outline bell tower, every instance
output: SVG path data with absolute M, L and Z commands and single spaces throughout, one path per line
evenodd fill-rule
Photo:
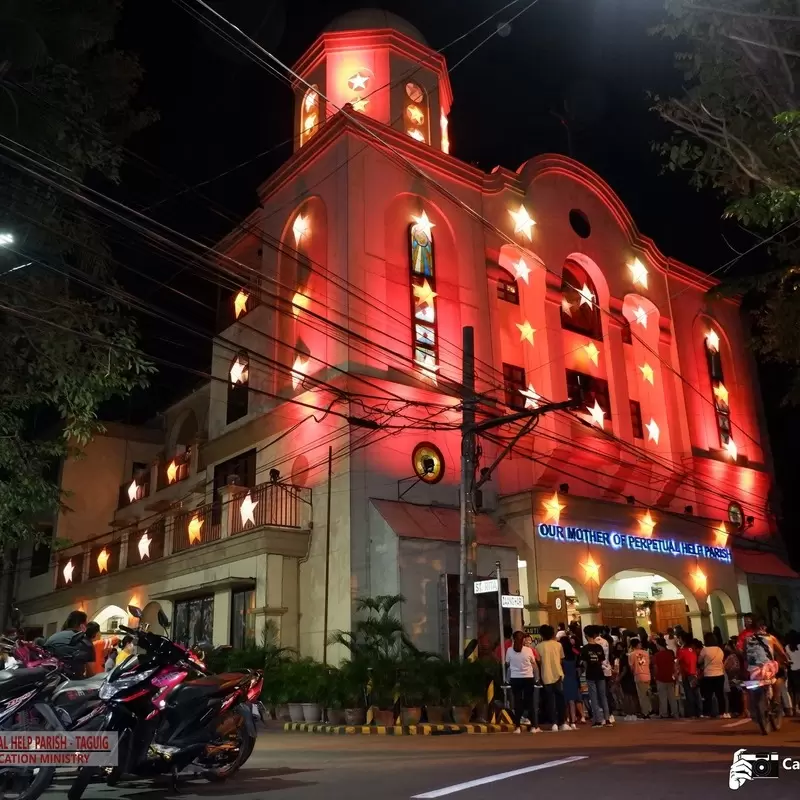
M 295 150 L 312 139 L 326 119 L 348 104 L 356 111 L 404 133 L 418 142 L 449 152 L 447 120 L 452 102 L 452 93 L 444 58 L 428 46 L 421 34 L 414 26 L 394 14 L 374 9 L 364 9 L 347 13 L 331 22 L 293 68 L 312 88 L 297 81 L 295 88 Z

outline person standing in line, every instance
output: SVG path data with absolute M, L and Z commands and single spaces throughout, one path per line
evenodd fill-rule
M 100 633 L 100 625 L 96 622 L 92 621 L 87 624 L 85 635 L 87 640 L 91 642 L 93 650 L 93 660 L 86 665 L 86 673 L 87 677 L 91 677 L 103 673 L 105 668 L 105 642 Z
M 513 634 L 512 647 L 506 651 L 506 662 L 508 666 L 508 675 L 514 700 L 514 716 L 515 734 L 521 734 L 520 722 L 524 713 L 532 723 L 531 733 L 537 733 L 541 732 L 538 726 L 538 709 L 539 701 L 537 684 L 540 678 L 538 666 L 532 649 L 524 645 L 525 634 L 521 631 L 517 631 Z
M 566 713 L 565 722 L 571 730 L 577 730 L 576 720 L 577 716 L 577 706 L 580 702 L 580 692 L 576 646 L 576 642 L 571 631 L 559 641 L 563 650 L 562 669 L 564 674 L 563 683 L 564 698 Z
M 794 704 L 794 712 L 795 716 L 800 715 L 800 634 L 795 630 L 791 630 L 787 635 L 786 640 L 787 644 L 785 649 L 789 662 L 788 666 L 789 670 L 788 675 L 789 689 L 793 698 Z
M 593 712 L 594 723 L 593 727 L 601 727 L 614 724 L 614 718 L 609 709 L 606 688 L 606 678 L 604 667 L 608 662 L 605 650 L 597 639 L 600 631 L 598 626 L 589 625 L 584 630 L 588 643 L 581 648 L 580 658 L 585 670 L 591 707 Z
M 564 673 L 562 663 L 564 652 L 560 642 L 555 640 L 555 632 L 551 625 L 544 625 L 539 629 L 543 640 L 537 644 L 535 649 L 538 654 L 541 667 L 541 677 L 543 685 L 544 697 L 547 704 L 549 719 L 553 721 L 551 731 L 561 731 L 572 730 L 565 722 L 565 710 L 563 686 Z
M 629 662 L 634 679 L 642 718 L 649 719 L 652 712 L 648 691 L 650 687 L 651 677 L 651 666 L 650 655 L 638 638 L 633 638 L 630 643 L 632 649 L 629 655 Z
M 595 642 L 604 650 L 604 658 L 602 668 L 605 684 L 606 698 L 606 702 L 609 708 L 619 713 L 622 707 L 614 708 L 612 688 L 612 679 L 613 675 L 612 662 L 612 653 L 614 645 L 608 626 L 601 628 L 595 625 L 596 629 Z M 613 724 L 613 713 L 610 720 Z
M 501 663 L 507 650 L 512 646 L 512 630 L 511 626 L 504 626 L 503 641 L 497 644 L 493 653 L 494 659 L 499 663 Z
M 670 627 L 667 630 L 667 634 L 665 638 L 666 644 L 668 649 L 673 652 L 673 654 L 677 655 L 677 651 L 679 647 L 679 642 L 677 637 L 675 634 L 674 628 Z
M 679 673 L 684 692 L 685 717 L 695 719 L 699 718 L 701 711 L 698 701 L 697 692 L 697 657 L 693 647 L 691 634 L 684 633 L 684 638 L 681 639 L 681 646 L 678 651 L 677 657 Z
M 668 646 L 666 639 L 659 637 L 656 641 L 658 650 L 653 659 L 655 677 L 659 703 L 659 717 L 665 719 L 671 716 L 676 719 L 679 717 L 675 689 L 675 674 L 676 668 L 675 664 L 676 658 L 673 652 Z
M 726 712 L 724 690 L 725 675 L 724 666 L 724 654 L 722 650 L 717 644 L 717 638 L 713 632 L 707 632 L 704 636 L 705 645 L 700 652 L 698 662 L 702 668 L 701 691 L 703 698 L 703 718 L 712 716 L 713 699 L 716 698 L 717 704 L 717 714 L 729 720 L 730 714 Z
M 565 623 L 559 621 L 558 625 L 558 629 L 555 636 L 556 640 L 559 641 L 566 635 Z

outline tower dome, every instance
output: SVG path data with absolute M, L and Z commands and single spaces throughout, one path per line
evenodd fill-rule
M 423 45 L 428 46 L 426 40 L 417 28 L 401 17 L 391 12 L 374 8 L 367 8 L 354 10 L 338 16 L 325 27 L 324 32 L 340 32 L 375 29 L 373 30 L 392 29 Z

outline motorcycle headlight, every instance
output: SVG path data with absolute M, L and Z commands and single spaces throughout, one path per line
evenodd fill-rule
M 107 700 L 128 689 L 150 678 L 158 669 L 154 669 L 146 670 L 112 682 L 108 680 L 102 684 L 99 690 L 99 695 L 100 699 Z

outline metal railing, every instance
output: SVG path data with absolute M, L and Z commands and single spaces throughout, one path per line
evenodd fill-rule
M 173 531 L 173 540 L 172 553 L 188 550 L 190 547 L 220 540 L 221 534 L 221 525 L 212 521 L 212 515 L 213 504 L 209 504 L 196 509 L 183 512 L 175 517 Z
M 303 504 L 310 503 L 306 495 L 311 493 L 309 489 L 281 483 L 264 483 L 255 487 L 235 498 L 229 505 L 229 533 L 234 534 L 264 526 L 270 526 L 292 528 L 302 528 Z M 242 517 L 242 504 L 246 502 L 248 494 L 252 505 L 252 520 Z

